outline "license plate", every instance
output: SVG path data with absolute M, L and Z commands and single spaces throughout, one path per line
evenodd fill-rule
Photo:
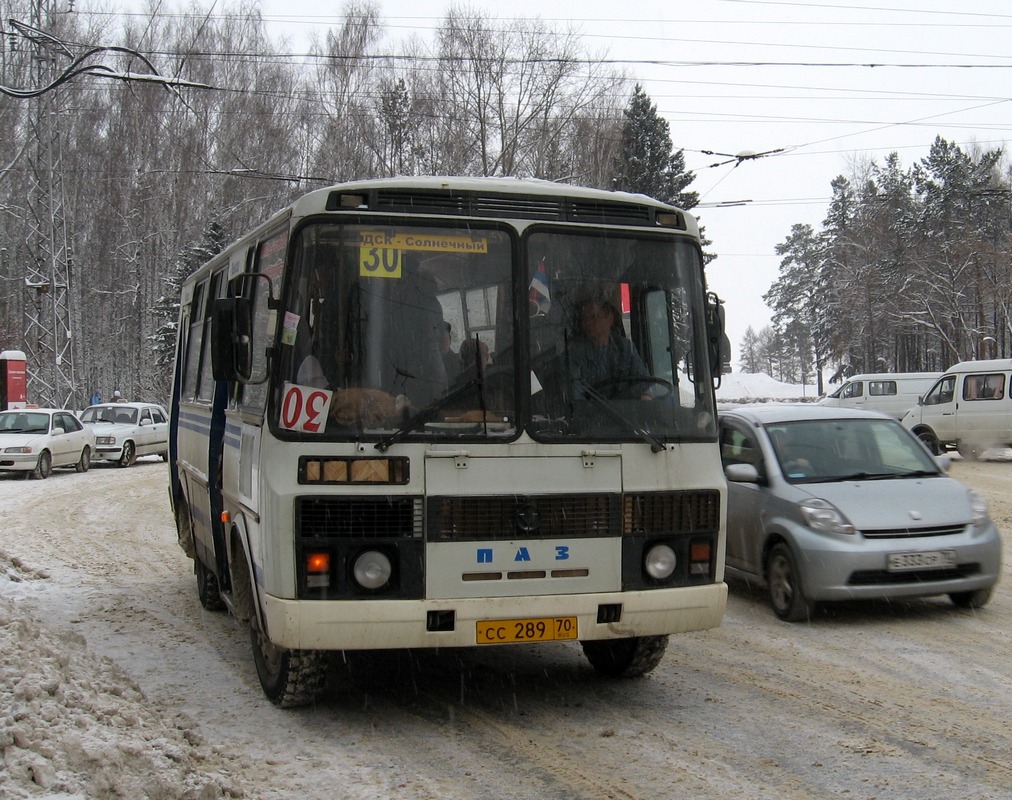
M 564 617 L 496 620 L 484 620 L 476 622 L 476 636 L 478 644 L 488 644 L 553 641 L 558 640 L 577 640 L 577 618 L 574 616 Z
M 931 551 L 900 553 L 892 553 L 888 555 L 887 567 L 888 571 L 897 572 L 924 569 L 951 569 L 956 567 L 956 556 L 954 550 L 942 550 L 940 551 Z

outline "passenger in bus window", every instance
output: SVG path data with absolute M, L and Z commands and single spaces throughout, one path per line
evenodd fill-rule
M 638 377 L 650 378 L 650 374 L 644 362 L 622 330 L 620 314 L 610 301 L 593 297 L 580 303 L 577 321 L 579 330 L 577 337 L 569 345 L 568 361 L 574 399 L 587 399 L 585 387 L 590 386 L 608 399 L 634 396 L 638 390 L 640 399 L 653 399 L 646 391 L 647 383 L 641 385 L 630 379 Z

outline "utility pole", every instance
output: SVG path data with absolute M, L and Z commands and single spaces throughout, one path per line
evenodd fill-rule
M 62 92 L 46 91 L 31 99 L 28 126 L 30 156 L 28 160 L 29 195 L 27 206 L 27 252 L 24 265 L 24 349 L 27 356 L 29 400 L 40 405 L 75 408 L 81 405 L 75 370 L 77 329 L 75 315 L 74 263 L 63 178 L 61 126 L 65 103 Z M 31 60 L 27 74 L 32 75 L 35 87 L 49 86 L 59 72 L 58 58 L 70 59 L 73 55 L 60 40 L 42 32 L 53 29 L 54 14 L 53 0 L 34 0 L 30 25 L 35 34 L 21 31 L 19 52 L 22 58 Z

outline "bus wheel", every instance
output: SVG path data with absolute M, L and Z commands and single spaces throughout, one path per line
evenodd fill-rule
M 591 665 L 600 673 L 609 677 L 639 677 L 652 671 L 660 662 L 665 652 L 668 641 L 668 635 L 659 635 L 609 640 L 596 640 L 582 641 L 581 645 Z
M 219 611 L 224 609 L 225 605 L 221 598 L 219 584 L 216 576 L 202 562 L 198 557 L 194 557 L 194 569 L 196 578 L 198 597 L 203 608 L 209 611 Z
M 188 506 L 188 502 L 184 496 L 180 496 L 176 503 L 176 522 L 178 543 L 183 550 L 186 556 L 196 560 L 194 540 L 192 525 Z
M 285 649 L 275 646 L 261 630 L 254 614 L 251 620 L 251 639 L 254 659 L 259 679 L 265 695 L 275 705 L 285 709 L 312 703 L 324 688 L 327 662 L 326 655 L 323 651 Z

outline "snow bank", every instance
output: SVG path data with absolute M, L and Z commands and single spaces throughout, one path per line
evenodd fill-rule
M 716 391 L 717 403 L 743 403 L 760 402 L 768 400 L 791 401 L 814 401 L 819 397 L 816 385 L 786 384 L 775 380 L 768 375 L 760 373 L 730 373 L 722 376 L 721 385 Z
M 205 760 L 215 754 L 202 746 L 194 727 L 186 719 L 166 720 L 149 704 L 136 684 L 112 662 L 89 653 L 84 639 L 73 632 L 52 631 L 18 605 L 0 594 L 0 750 L 4 756 L 0 776 L 0 798 L 149 798 L 153 800 L 210 800 L 243 795 L 225 775 L 207 776 Z M 0 580 L 18 580 L 19 566 L 0 553 Z

